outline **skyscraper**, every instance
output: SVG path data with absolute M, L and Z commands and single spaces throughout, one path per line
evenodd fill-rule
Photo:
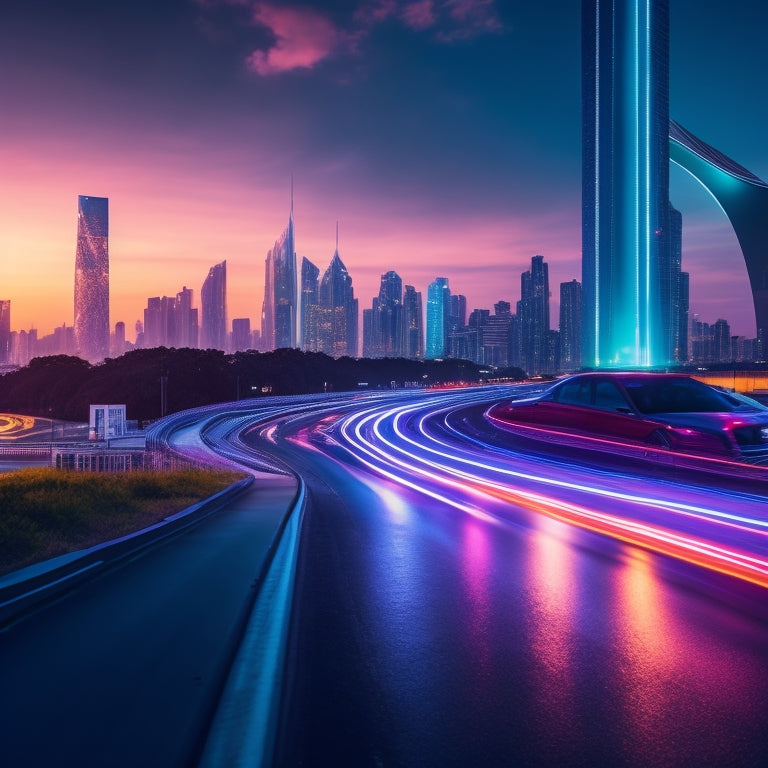
M 262 314 L 262 343 L 269 349 L 297 347 L 297 267 L 294 237 L 293 196 L 291 191 L 291 206 L 288 225 L 267 255 L 265 266 L 265 290 Z
M 581 366 L 581 335 L 582 313 L 582 299 L 581 284 L 576 280 L 560 283 L 560 315 L 559 320 L 560 342 L 560 366 L 563 371 L 568 372 L 578 370 Z
M 403 353 L 403 331 L 402 280 L 395 271 L 390 270 L 381 276 L 379 295 L 372 300 L 372 309 L 364 311 L 364 356 L 375 357 L 400 357 Z
M 112 347 L 111 354 L 116 357 L 122 355 L 126 350 L 126 344 L 125 323 L 122 321 L 118 321 L 114 327 L 114 333 L 112 339 Z
M 511 354 L 512 350 L 512 335 L 516 327 L 515 318 L 511 313 L 511 306 L 509 302 L 499 301 L 494 306 L 494 314 L 482 318 L 482 345 L 480 349 L 480 363 L 497 367 L 506 367 L 512 364 Z
M 161 346 L 176 348 L 198 348 L 198 310 L 191 307 L 193 294 L 191 290 L 185 287 L 174 297 L 165 296 L 148 298 L 144 314 L 143 332 L 140 345 L 146 348 L 152 348 Z
M 226 304 L 226 260 L 211 267 L 201 289 L 202 318 L 201 337 L 201 348 L 206 349 L 214 349 L 225 350 L 227 333 Z
M 78 221 L 74 292 L 74 331 L 77 354 L 92 362 L 102 360 L 109 354 L 110 333 L 109 316 L 109 266 L 108 243 L 108 198 L 78 196 Z
M 671 316 L 668 241 L 669 108 L 668 99 L 669 0 L 582 0 L 582 220 L 583 364 L 592 367 L 650 366 L 668 363 Z
M 535 255 L 531 261 L 531 269 L 521 274 L 521 298 L 517 308 L 517 316 L 520 324 L 522 365 L 529 375 L 539 374 L 548 372 L 550 356 L 548 339 L 550 330 L 549 313 L 549 297 L 548 266 L 541 255 Z
M 309 350 L 311 336 L 310 327 L 311 307 L 318 306 L 319 275 L 320 269 L 304 256 L 302 260 L 301 279 L 301 300 L 300 304 L 301 314 L 301 333 L 300 344 L 302 349 Z
M 9 362 L 11 347 L 11 327 L 10 320 L 11 300 L 0 300 L 0 365 Z
M 466 309 L 467 307 L 466 296 L 459 294 L 451 294 L 450 299 L 449 325 L 458 328 L 466 325 Z
M 309 348 L 321 351 L 333 357 L 349 356 L 356 358 L 358 345 L 358 300 L 354 298 L 351 278 L 339 255 L 338 248 L 338 229 L 337 227 L 336 249 L 330 263 L 323 276 L 318 289 L 318 305 L 314 310 L 310 308 L 310 337 Z
M 687 349 L 688 305 L 688 274 L 681 271 L 682 261 L 682 214 L 670 204 L 669 210 L 668 246 L 669 250 L 670 297 L 669 304 L 670 311 L 669 322 L 669 361 L 674 362 L 686 362 L 688 355 Z
M 251 330 L 249 318 L 236 318 L 232 320 L 231 352 L 245 351 L 251 348 Z
M 176 294 L 174 305 L 175 315 L 175 347 L 197 349 L 199 338 L 199 329 L 198 310 L 192 307 L 193 299 L 193 291 L 184 286 L 180 292 Z
M 403 299 L 403 356 L 409 359 L 422 359 L 424 355 L 424 343 L 422 299 L 421 292 L 417 292 L 413 286 L 406 284 Z
M 425 358 L 430 359 L 442 358 L 446 354 L 447 326 L 450 310 L 450 291 L 448 278 L 438 277 L 428 286 L 427 295 L 426 341 Z

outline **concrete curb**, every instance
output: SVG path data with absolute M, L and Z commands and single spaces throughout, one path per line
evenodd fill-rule
M 220 509 L 246 490 L 255 481 L 252 475 L 211 496 L 153 525 L 119 538 L 18 570 L 0 578 L 0 627 L 5 626 L 41 604 L 53 599 L 122 559 L 196 524 L 206 517 Z

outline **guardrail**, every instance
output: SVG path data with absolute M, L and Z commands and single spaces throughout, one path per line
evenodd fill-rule
M 0 578 L 0 627 L 4 626 L 41 603 L 46 602 L 69 590 L 98 571 L 112 566 L 121 560 L 198 522 L 219 509 L 245 490 L 253 481 L 253 477 L 249 477 L 232 485 L 211 497 L 144 529 L 98 545 L 15 571 Z
M 0 456 L 50 456 L 52 449 L 50 445 L 46 446 L 0 446 Z

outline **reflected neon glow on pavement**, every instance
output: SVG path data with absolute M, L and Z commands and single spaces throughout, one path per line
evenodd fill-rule
M 600 484 L 600 473 L 594 473 L 579 482 L 511 467 L 512 461 L 531 461 L 495 450 L 496 463 L 476 457 L 483 447 L 458 441 L 450 443 L 433 435 L 429 427 L 445 419 L 445 414 L 472 401 L 472 396 L 456 397 L 447 408 L 445 398 L 437 398 L 416 404 L 380 405 L 354 413 L 339 420 L 338 431 L 347 450 L 370 469 L 401 484 L 477 516 L 494 517 L 478 507 L 484 500 L 497 499 L 636 545 L 768 587 L 768 561 L 765 557 L 768 543 L 768 519 L 744 513 L 741 508 L 758 507 L 759 499 L 723 492 L 713 494 L 719 507 L 668 497 L 672 495 L 703 495 L 701 491 L 667 483 L 652 483 L 628 476 L 607 475 L 614 481 L 620 476 L 629 490 L 619 491 Z M 671 513 L 668 526 L 641 519 L 646 514 L 652 516 L 660 512 Z M 559 492 L 577 496 L 588 503 L 578 503 L 553 495 Z M 683 520 L 701 530 L 675 530 Z M 546 468 L 567 475 L 567 465 Z M 529 487 L 546 486 L 547 494 Z M 614 507 L 620 508 L 622 514 L 614 514 Z

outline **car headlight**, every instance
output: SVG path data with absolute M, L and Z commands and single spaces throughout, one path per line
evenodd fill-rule
M 767 442 L 768 442 L 768 426 L 767 426 L 760 428 L 760 436 L 762 441 Z

